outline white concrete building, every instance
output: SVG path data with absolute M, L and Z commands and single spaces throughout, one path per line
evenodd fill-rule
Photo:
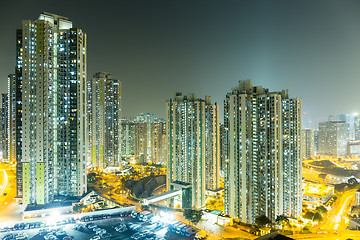
M 167 117 L 166 128 L 168 139 L 167 182 L 167 191 L 172 190 L 171 187 L 172 182 L 179 181 L 185 183 L 191 184 L 191 192 L 190 196 L 191 200 L 190 206 L 194 208 L 202 208 L 205 204 L 205 193 L 206 188 L 213 189 L 219 188 L 220 161 L 219 136 L 219 106 L 211 103 L 211 98 L 207 96 L 205 100 L 196 98 L 195 94 L 185 95 L 179 93 L 172 99 L 167 100 Z
M 120 152 L 121 130 L 120 132 L 121 116 L 121 81 L 114 78 L 110 73 L 98 72 L 93 77 L 91 80 L 91 88 L 88 92 L 91 104 L 91 110 L 88 114 L 90 121 L 90 131 L 91 135 L 89 137 L 91 149 L 91 166 L 104 168 L 111 167 L 119 167 L 121 163 Z
M 64 17 L 49 13 L 42 13 L 36 21 L 26 20 L 22 21 L 22 28 L 17 30 L 16 41 L 16 52 L 17 56 L 15 76 L 16 86 L 15 100 L 16 110 L 15 119 L 10 119 L 11 124 L 16 124 L 16 144 L 9 149 L 15 148 L 17 160 L 17 189 L 18 197 L 22 197 L 23 204 L 45 204 L 51 202 L 55 196 L 79 196 L 86 192 L 87 187 L 85 163 L 85 115 L 86 95 L 85 91 L 86 73 L 86 34 L 80 29 L 74 28 L 71 21 Z M 11 125 L 9 129 L 15 129 Z
M 319 122 L 319 154 L 323 154 L 337 156 L 343 156 L 347 154 L 347 123 L 342 121 L 329 121 L 325 122 Z
M 264 215 L 273 220 L 279 215 L 283 214 L 290 217 L 298 217 L 301 211 L 301 159 L 300 155 L 301 135 L 301 100 L 296 98 L 290 99 L 287 91 L 271 92 L 261 87 L 253 87 L 250 81 L 239 81 L 239 85 L 226 95 L 224 106 L 224 118 L 225 132 L 228 142 L 225 151 L 225 189 L 224 194 L 225 212 L 234 218 L 238 218 L 243 222 L 254 223 L 256 216 Z

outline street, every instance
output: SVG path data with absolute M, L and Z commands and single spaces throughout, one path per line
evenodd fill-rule
M 21 220 L 21 216 L 19 212 L 19 207 L 18 207 L 14 198 L 16 197 L 16 177 L 11 166 L 10 165 L 1 163 L 0 166 L 0 222 L 11 221 L 16 221 Z

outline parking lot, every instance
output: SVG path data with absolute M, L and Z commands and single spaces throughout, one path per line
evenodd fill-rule
M 173 231 L 170 225 L 159 222 L 149 221 L 140 221 L 139 219 L 128 216 L 112 216 L 108 215 L 102 219 L 94 219 L 90 218 L 65 222 L 59 221 L 51 226 L 43 226 L 44 222 L 39 226 L 22 227 L 18 230 L 14 227 L 10 229 L 2 229 L 3 232 L 0 233 L 1 240 L 8 239 L 30 239 L 39 240 L 58 239 L 62 240 L 79 239 L 90 239 L 94 240 L 103 239 L 109 239 L 150 240 L 162 239 L 173 240 L 186 240 L 194 238 L 194 234 L 189 237 L 184 236 Z

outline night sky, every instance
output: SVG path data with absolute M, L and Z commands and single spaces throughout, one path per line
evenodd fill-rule
M 165 100 L 173 96 L 176 91 L 187 93 L 194 92 L 199 98 L 209 94 L 223 109 L 223 100 L 227 92 L 237 85 L 238 80 L 252 79 L 254 85 L 260 85 L 274 91 L 289 89 L 290 97 L 299 97 L 303 99 L 303 111 L 307 118 L 314 121 L 325 120 L 329 114 L 360 112 L 360 1 L 332 1 L 328 0 L 292 1 L 240 1 L 222 0 L 216 1 L 174 0 L 154 1 L 150 0 L 86 1 L 17 1 L 1 0 L 0 7 L 0 92 L 7 92 L 7 74 L 14 72 L 15 58 L 15 30 L 21 27 L 21 20 L 26 19 L 34 20 L 44 11 L 66 16 L 72 21 L 74 26 L 82 29 L 88 36 L 88 77 L 99 71 L 111 72 L 117 78 L 122 80 L 122 98 L 123 116 L 132 116 L 142 112 L 154 113 L 165 118 Z

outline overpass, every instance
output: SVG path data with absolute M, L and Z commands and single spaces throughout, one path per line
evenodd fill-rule
M 146 198 L 143 199 L 143 204 L 146 205 L 154 203 L 163 201 L 169 199 L 173 198 L 182 194 L 182 191 L 180 190 L 173 190 L 166 192 L 156 195 Z

